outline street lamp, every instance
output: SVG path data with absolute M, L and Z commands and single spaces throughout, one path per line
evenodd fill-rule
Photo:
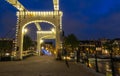
M 26 29 L 24 29 L 25 34 L 28 30 Z
M 41 44 L 45 41 L 41 39 L 40 42 Z
M 25 27 L 22 31 L 23 34 L 26 34 L 28 31 L 27 27 L 26 29 Z
M 53 28 L 50 30 L 54 33 L 55 33 L 55 29 Z

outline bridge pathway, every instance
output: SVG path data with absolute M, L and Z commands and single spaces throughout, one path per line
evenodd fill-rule
M 99 73 L 97 73 L 93 70 L 89 69 L 82 64 L 73 62 L 69 62 L 70 67 L 68 68 L 65 63 L 64 61 L 60 61 L 54 60 L 56 59 L 52 56 L 32 56 L 34 57 L 30 57 L 21 61 L 12 61 L 0 62 L 0 76 L 105 76 Z

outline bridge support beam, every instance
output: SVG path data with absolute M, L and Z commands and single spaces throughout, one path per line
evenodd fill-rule
M 16 59 L 18 60 L 22 60 L 23 58 L 22 54 L 23 50 L 23 43 L 24 31 L 23 33 L 24 27 L 22 30 L 22 27 L 18 27 L 17 26 L 18 31 L 16 31 L 16 48 L 17 46 L 16 53 Z M 20 22 L 18 22 L 18 26 L 19 26 Z
M 38 55 L 41 55 L 41 51 L 42 47 L 41 44 L 42 44 L 44 39 L 55 39 L 55 35 L 57 35 L 52 31 L 37 31 L 37 51 Z

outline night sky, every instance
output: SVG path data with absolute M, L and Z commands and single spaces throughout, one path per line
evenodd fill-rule
M 109 38 L 120 38 L 120 0 L 60 0 L 60 10 L 63 11 L 63 28 L 65 32 L 66 36 L 67 35 L 72 33 L 76 35 L 78 39 L 84 40 L 89 39 Z M 0 37 L 4 37 L 8 34 L 9 36 L 10 30 L 16 31 L 15 30 L 17 17 L 16 16 L 16 8 L 15 8 L 4 0 L 0 0 L 0 33 Z M 25 7 L 27 9 L 30 11 L 52 11 L 53 9 L 53 5 L 52 0 L 19 0 Z M 12 34 L 14 35 L 13 32 Z

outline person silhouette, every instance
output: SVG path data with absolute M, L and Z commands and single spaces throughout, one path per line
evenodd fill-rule
M 80 52 L 79 48 L 76 48 L 76 54 L 77 52 L 76 56 L 77 54 L 76 59 L 77 57 L 76 62 L 80 62 Z
M 63 51 L 65 58 L 65 63 L 68 68 L 69 68 L 69 65 L 67 59 L 67 51 L 65 47 L 64 46 Z

